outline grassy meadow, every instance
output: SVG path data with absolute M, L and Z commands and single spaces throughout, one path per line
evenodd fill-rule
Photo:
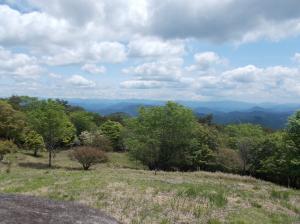
M 43 153 L 38 159 L 29 154 L 21 152 L 15 155 L 8 173 L 6 164 L 0 164 L 0 193 L 35 195 L 58 200 L 77 201 L 92 207 L 100 209 L 124 223 L 159 223 L 163 224 L 174 223 L 208 223 L 212 224 L 225 223 L 247 224 L 252 223 L 260 224 L 275 223 L 300 223 L 300 191 L 286 188 L 267 182 L 248 177 L 243 177 L 236 175 L 219 173 L 199 172 L 158 172 L 156 176 L 152 171 L 145 170 L 143 166 L 135 161 L 131 161 L 126 153 L 110 153 L 108 163 L 95 165 L 88 171 L 83 171 L 78 163 L 69 159 L 67 151 L 63 151 L 55 156 L 52 170 L 47 168 L 47 154 Z

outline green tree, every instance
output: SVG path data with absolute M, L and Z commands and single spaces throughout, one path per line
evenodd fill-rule
M 33 154 L 36 158 L 38 154 L 38 151 L 45 149 L 45 144 L 42 136 L 35 131 L 31 130 L 30 130 L 25 133 L 24 142 L 25 148 L 28 150 L 33 150 Z
M 246 138 L 251 139 L 252 142 L 258 142 L 262 140 L 265 136 L 266 134 L 261 126 L 257 125 L 249 124 L 231 124 L 233 125 L 228 125 L 224 128 L 225 140 L 225 144 L 229 147 L 234 149 L 238 149 L 237 148 L 241 138 Z
M 32 105 L 31 109 L 28 114 L 29 121 L 33 129 L 43 137 L 46 147 L 49 153 L 49 167 L 51 167 L 52 162 L 52 155 L 55 148 L 60 145 L 67 145 L 72 142 L 75 136 L 75 129 L 73 125 L 66 114 L 63 106 L 55 101 L 51 100 L 47 100 L 36 103 Z
M 296 146 L 300 149 L 300 111 L 297 111 L 296 113 L 289 117 L 287 127 L 286 129 L 289 139 L 294 142 Z
M 172 102 L 168 102 L 165 106 L 159 107 L 141 108 L 137 118 L 132 118 L 127 121 L 127 129 L 125 137 L 125 144 L 132 156 L 137 159 L 140 160 L 151 169 L 161 169 L 165 170 L 176 169 L 189 169 L 195 166 L 194 162 L 198 162 L 203 159 L 201 153 L 208 148 L 206 144 L 202 142 L 201 138 L 198 138 L 198 124 L 196 119 L 191 110 Z M 196 151 L 202 158 L 195 159 L 195 155 Z
M 76 129 L 77 135 L 78 135 L 84 131 L 91 131 L 96 129 L 96 125 L 93 120 L 94 118 L 89 112 L 83 111 L 74 111 L 76 112 L 71 112 L 69 116 L 71 121 L 74 125 Z
M 10 104 L 4 101 L 0 101 L 0 138 L 10 139 L 14 141 L 18 141 L 21 139 L 22 133 L 23 130 L 26 125 L 26 120 L 25 115 L 21 112 L 14 109 L 13 108 Z
M 112 145 L 115 150 L 121 150 L 123 145 L 121 135 L 123 127 L 119 122 L 109 120 L 105 122 L 104 122 L 100 127 L 101 132 L 111 141 Z

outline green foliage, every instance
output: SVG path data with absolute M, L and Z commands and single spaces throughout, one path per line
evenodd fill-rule
M 21 140 L 22 132 L 26 125 L 26 120 L 25 115 L 21 112 L 14 109 L 13 108 L 10 104 L 4 101 L 0 101 L 0 138 L 10 139 L 15 141 L 19 141 Z
M 18 148 L 12 141 L 8 140 L 0 140 L 0 161 L 2 161 L 5 155 L 11 153 L 15 152 L 19 149 Z
M 96 125 L 94 122 L 94 117 L 89 113 L 85 111 L 73 111 L 75 112 L 71 112 L 69 116 L 71 121 L 74 125 L 75 126 L 77 135 L 78 135 L 84 131 L 91 131 L 96 129 Z
M 15 110 L 22 111 L 26 111 L 30 106 L 31 105 L 37 102 L 38 102 L 38 98 L 34 97 L 24 96 L 17 96 L 13 95 L 7 99 L 7 101 Z
M 45 149 L 45 144 L 42 136 L 35 131 L 31 130 L 30 130 L 25 133 L 24 141 L 24 145 L 27 150 L 33 150 L 33 155 L 36 156 L 37 156 L 38 151 Z
M 127 123 L 127 133 L 125 137 L 125 143 L 131 154 L 135 158 L 141 161 L 151 169 L 189 169 L 201 166 L 206 159 L 210 157 L 211 150 L 209 145 L 212 138 L 207 133 L 205 129 L 198 124 L 191 110 L 172 102 L 168 102 L 164 107 L 141 108 L 139 112 L 139 116 L 136 118 L 129 119 Z
M 110 140 L 114 149 L 117 150 L 117 151 L 122 149 L 123 147 L 123 145 L 121 135 L 123 127 L 119 122 L 109 120 L 105 122 L 100 126 L 100 128 L 101 132 Z
M 300 111 L 298 111 L 288 119 L 287 132 L 289 138 L 294 142 L 296 146 L 300 148 Z M 300 152 L 299 150 L 299 154 L 300 156 Z
M 49 166 L 51 166 L 51 158 L 52 154 L 51 154 L 55 147 L 60 146 L 64 146 L 70 144 L 74 140 L 75 134 L 75 129 L 65 112 L 65 108 L 60 104 L 55 101 L 51 100 L 47 100 L 45 101 L 41 101 L 33 104 L 28 112 L 28 119 L 31 126 L 33 130 L 34 130 L 43 137 L 46 147 L 49 152 Z
M 263 142 L 262 147 L 260 151 L 260 157 L 256 160 L 258 160 L 260 165 L 258 170 L 262 172 L 266 173 L 278 178 L 280 182 L 289 185 L 295 186 L 299 186 L 300 170 L 300 157 L 298 153 L 299 149 L 297 148 L 295 144 L 286 133 L 278 133 L 271 135 Z M 287 182 L 281 182 L 286 181 Z
M 238 148 L 238 142 L 239 142 L 241 138 L 246 138 L 251 139 L 251 141 L 255 143 L 260 141 L 265 135 L 266 134 L 261 126 L 257 125 L 249 124 L 241 124 L 235 125 L 237 124 L 233 124 L 231 125 L 227 125 L 224 129 L 224 133 L 226 134 L 225 138 L 226 145 L 231 148 L 236 149 Z

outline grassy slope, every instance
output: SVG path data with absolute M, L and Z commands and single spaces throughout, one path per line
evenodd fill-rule
M 276 223 L 300 223 L 300 191 L 283 188 L 270 183 L 261 181 L 251 178 L 219 173 L 195 172 L 191 173 L 167 172 L 160 172 L 156 175 L 150 171 L 130 169 L 137 167 L 141 169 L 141 165 L 129 160 L 126 154 L 110 153 L 110 163 L 97 165 L 90 171 L 82 171 L 77 163 L 69 160 L 66 152 L 61 152 L 55 159 L 56 168 L 50 170 L 45 168 L 47 160 L 46 153 L 40 158 L 35 158 L 29 155 L 18 153 L 8 175 L 5 171 L 6 167 L 0 164 L 0 193 L 15 193 L 37 195 L 58 200 L 74 200 L 103 210 L 125 223 L 232 223 L 255 223 L 259 224 Z

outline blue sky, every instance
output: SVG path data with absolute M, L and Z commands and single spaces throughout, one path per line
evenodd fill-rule
M 300 0 L 262 0 L 204 0 L 200 1 L 186 0 L 161 1 L 157 0 L 102 0 L 51 0 L 47 1 L 31 0 L 0 0 L 0 96 L 19 95 L 27 95 L 43 97 L 78 98 L 127 99 L 198 100 L 231 100 L 255 102 L 299 102 L 300 88 Z

